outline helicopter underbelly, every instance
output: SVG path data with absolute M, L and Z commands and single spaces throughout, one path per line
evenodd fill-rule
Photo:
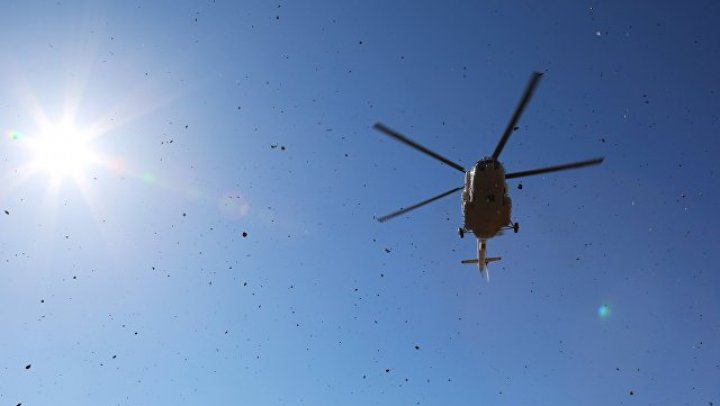
M 496 236 L 502 229 L 510 224 L 511 208 L 511 200 L 507 193 L 502 169 L 485 168 L 484 170 L 474 170 L 469 173 L 466 180 L 466 189 L 463 195 L 463 205 L 464 227 L 467 231 L 472 231 L 477 238 L 490 238 Z
M 490 203 L 486 204 L 477 202 L 473 203 L 471 207 L 467 207 L 464 214 L 465 222 L 464 228 L 472 232 L 477 238 L 491 238 L 497 235 L 502 229 L 510 224 L 510 199 L 507 198 L 506 204 Z

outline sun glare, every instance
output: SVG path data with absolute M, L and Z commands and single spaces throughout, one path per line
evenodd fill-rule
M 75 178 L 81 177 L 85 169 L 97 159 L 90 147 L 91 137 L 87 134 L 67 123 L 63 123 L 58 125 L 48 126 L 36 137 L 29 141 L 30 147 L 34 156 L 31 166 L 36 170 L 47 172 L 52 178 L 61 179 L 69 176 Z

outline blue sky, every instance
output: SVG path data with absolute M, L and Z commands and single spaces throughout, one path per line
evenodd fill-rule
M 716 2 L 454 2 L 272 2 L 250 1 L 144 2 L 4 1 L 0 7 L 3 18 L 0 75 L 0 205 L 0 326 L 0 405 L 140 404 L 383 404 L 718 404 L 720 400 L 720 310 L 718 265 L 718 107 L 720 48 Z M 533 70 L 545 75 L 500 159 L 510 172 L 600 156 L 606 156 L 603 166 L 509 182 L 515 218 L 522 230 L 488 241 L 488 255 L 504 257 L 491 265 L 491 282 L 460 260 L 475 256 L 475 242 L 455 235 L 462 221 L 459 194 L 382 225 L 373 218 L 462 184 L 462 175 L 372 130 L 378 120 L 467 167 L 492 152 Z M 93 159 L 67 151 L 77 168 L 71 174 L 38 158 L 38 146 L 46 136 L 89 135 Z

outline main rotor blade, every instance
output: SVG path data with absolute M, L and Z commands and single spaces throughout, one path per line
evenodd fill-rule
M 462 186 L 448 191 L 416 204 L 389 214 L 379 218 L 377 220 L 382 223 L 408 212 L 409 212 L 433 202 L 447 196 L 460 190 L 464 188 L 464 186 Z
M 465 169 L 458 164 L 418 144 L 395 131 L 378 122 L 374 124 L 373 128 L 409 146 L 434 158 L 446 164 L 447 165 L 464 173 Z
M 497 160 L 514 129 L 519 119 L 531 97 L 543 73 L 533 72 L 529 82 L 525 90 L 521 100 L 515 110 L 492 156 L 493 160 Z
M 510 179 L 541 174 L 546 173 L 566 170 L 579 168 L 587 166 L 595 165 L 599 164 L 603 162 L 604 158 L 598 158 L 590 160 L 554 166 L 542 168 L 519 172 L 509 173 L 505 175 L 505 179 Z

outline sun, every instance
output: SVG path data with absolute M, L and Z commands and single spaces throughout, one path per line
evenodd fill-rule
M 66 178 L 70 177 L 76 180 L 82 178 L 87 168 L 91 165 L 98 162 L 98 155 L 91 149 L 92 134 L 78 128 L 68 121 L 55 124 L 48 123 L 42 126 L 37 136 L 27 139 L 28 146 L 32 154 L 30 166 L 33 172 L 46 172 L 54 181 L 60 181 Z

